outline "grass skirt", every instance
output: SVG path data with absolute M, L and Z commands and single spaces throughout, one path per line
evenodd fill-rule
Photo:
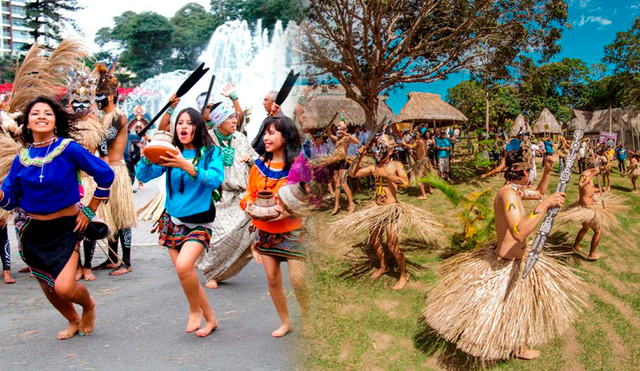
M 138 220 L 143 221 L 151 221 L 155 222 L 159 220 L 162 214 L 165 209 L 166 193 L 164 192 L 158 192 L 155 196 L 139 209 L 137 211 L 137 216 Z
M 601 228 L 607 232 L 612 230 L 620 228 L 620 223 L 614 214 L 626 211 L 627 207 L 622 204 L 622 200 L 618 197 L 610 193 L 605 193 L 603 197 L 605 206 L 603 210 L 601 197 L 594 197 L 595 203 L 589 207 L 583 206 L 576 202 L 559 212 L 555 221 L 557 225 L 563 225 L 572 222 L 576 222 L 580 224 L 585 223 L 595 230 Z
M 495 241 L 481 249 L 457 255 L 445 261 L 441 266 L 443 277 L 428 295 L 426 308 L 423 315 L 427 324 L 446 340 L 455 344 L 457 348 L 484 361 L 507 359 L 525 346 L 532 347 L 540 345 L 561 334 L 569 327 L 586 304 L 587 295 L 583 289 L 584 282 L 567 268 L 543 253 L 526 279 L 521 281 L 526 259 L 512 261 L 498 258 L 495 253 Z
M 432 174 L 437 174 L 437 170 L 433 166 L 431 162 L 428 158 L 423 158 L 415 162 L 411 170 L 410 177 L 410 181 L 411 185 L 417 185 L 420 180 Z
M 115 176 L 111 188 L 109 200 L 107 204 L 110 208 L 111 215 L 115 231 L 123 229 L 135 227 L 137 223 L 136 220 L 136 213 L 133 198 L 133 191 L 131 182 L 125 162 L 123 161 L 115 164 L 110 164 Z
M 640 164 L 633 164 L 629 166 L 629 171 L 628 176 L 631 178 L 636 178 L 640 177 Z
M 394 228 L 397 236 L 400 237 L 400 232 L 404 229 L 410 230 L 417 234 L 418 238 L 426 242 L 435 242 L 442 235 L 441 231 L 443 226 L 435 220 L 434 216 L 427 212 L 410 204 L 399 202 L 387 205 L 378 205 L 371 201 L 364 209 L 341 218 L 331 224 L 333 230 L 331 234 L 335 237 L 341 237 L 358 233 L 364 231 L 378 230 L 390 225 Z
M 96 215 L 101 219 L 108 225 L 111 232 L 108 239 L 113 241 L 113 238 L 117 232 L 111 216 L 111 212 L 110 207 L 108 204 L 101 203 L 97 211 Z M 89 205 L 97 186 L 95 182 L 92 177 L 88 176 L 82 176 L 82 184 L 84 192 L 84 196 L 80 202 L 84 205 Z

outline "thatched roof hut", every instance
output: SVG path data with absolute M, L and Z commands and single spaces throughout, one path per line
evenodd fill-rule
M 408 93 L 408 101 L 403 108 L 397 118 L 399 122 L 426 123 L 430 126 L 449 126 L 466 122 L 468 121 L 467 117 L 461 112 L 446 102 L 442 100 L 440 95 L 437 94 L 414 92 Z
M 530 125 L 527 122 L 525 118 L 522 114 L 521 114 L 516 117 L 514 124 L 510 132 L 510 136 L 513 137 L 518 136 L 516 135 L 520 132 L 525 132 L 531 134 L 532 132 Z
M 314 90 L 310 93 L 304 108 L 305 108 L 302 118 L 303 127 L 313 130 L 321 129 L 327 126 L 336 112 L 344 112 L 345 123 L 349 126 L 366 126 L 366 118 L 364 109 L 355 101 L 346 97 L 344 88 L 338 87 L 335 89 L 329 89 L 324 92 L 319 89 Z M 396 118 L 392 111 L 386 103 L 387 96 L 380 96 L 377 116 L 379 121 L 386 117 L 391 117 L 392 121 Z
M 577 130 L 582 130 L 586 132 L 588 128 L 590 122 L 593 117 L 593 112 L 587 111 L 576 110 L 574 109 L 572 114 L 572 118 L 568 121 L 566 131 L 573 132 Z
M 590 133 L 609 132 L 614 132 L 619 133 L 623 130 L 630 130 L 630 128 L 635 126 L 638 129 L 640 129 L 640 112 L 629 109 L 615 108 L 611 110 L 611 124 L 610 126 L 609 109 L 600 110 L 593 112 L 593 116 L 588 125 L 586 132 Z
M 550 133 L 555 134 L 562 134 L 562 129 L 560 125 L 557 121 L 553 114 L 545 107 L 538 118 L 535 122 L 533 126 L 533 133 L 536 134 Z

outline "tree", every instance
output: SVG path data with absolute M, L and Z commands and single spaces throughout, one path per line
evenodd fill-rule
M 172 54 L 172 35 L 174 31 L 172 24 L 163 16 L 154 12 L 146 11 L 138 14 L 128 10 L 120 16 L 114 18 L 115 25 L 112 29 L 104 28 L 97 31 L 95 42 L 102 47 L 109 42 L 116 42 L 124 49 L 119 58 L 120 66 L 125 67 L 133 73 L 133 82 L 138 83 L 170 69 L 167 63 Z
M 449 74 L 473 68 L 482 57 L 491 65 L 510 65 L 523 51 L 538 52 L 545 58 L 559 51 L 560 28 L 567 20 L 567 3 L 561 0 L 526 0 L 517 2 L 480 0 L 452 0 L 448 1 L 426 0 L 371 1 L 363 0 L 311 0 L 307 13 L 309 21 L 303 24 L 300 43 L 300 52 L 311 67 L 310 74 L 329 74 L 345 88 L 347 97 L 356 101 L 365 111 L 368 126 L 372 128 L 377 119 L 378 96 L 382 93 L 412 82 L 431 82 L 445 78 Z
M 174 69 L 192 69 L 196 67 L 198 57 L 199 57 L 208 44 L 214 31 L 222 22 L 216 19 L 200 5 L 196 3 L 189 3 L 176 12 L 176 13 L 170 20 L 174 30 L 171 44 L 175 53 L 175 57 L 171 61 L 171 67 Z
M 489 114 L 489 121 L 495 125 L 500 129 L 507 128 L 507 124 L 517 116 L 521 112 L 519 99 L 515 88 L 508 85 L 496 85 L 491 91 L 488 102 L 486 96 L 486 91 L 481 82 L 474 80 L 467 80 L 460 83 L 453 87 L 448 89 L 447 97 L 447 101 L 462 112 L 469 119 L 468 128 L 472 130 L 483 128 L 485 123 L 485 111 L 486 107 L 490 107 Z
M 62 28 L 66 25 L 78 30 L 76 23 L 72 19 L 62 16 L 63 12 L 74 12 L 85 8 L 77 4 L 78 0 L 34 0 L 26 2 L 25 7 L 26 16 L 25 17 L 26 26 L 32 30 L 28 32 L 33 38 L 35 43 L 39 42 L 41 37 L 47 37 L 58 41 L 62 40 L 61 32 Z M 27 45 L 25 49 L 29 49 L 32 45 Z
M 16 68 L 15 64 L 17 60 L 13 59 L 10 55 L 5 55 L 7 56 L 0 57 L 0 84 L 12 83 L 15 77 Z
M 290 20 L 301 21 L 304 15 L 302 0 L 211 0 L 211 12 L 217 20 L 221 23 L 231 20 L 241 19 L 246 21 L 251 25 L 255 26 L 258 20 L 262 19 L 262 26 L 267 29 L 272 31 L 277 21 L 281 20 L 285 28 Z
M 579 59 L 565 58 L 558 62 L 537 66 L 529 58 L 523 61 L 518 89 L 521 104 L 524 114 L 530 118 L 535 119 L 545 107 L 549 109 L 559 121 L 567 122 L 571 117 L 573 108 L 584 107 L 587 94 L 590 71 L 585 62 Z
M 613 43 L 605 47 L 605 54 L 604 61 L 615 66 L 614 72 L 621 77 L 618 82 L 622 82 L 626 91 L 624 97 L 625 102 L 630 105 L 640 106 L 640 17 L 637 17 L 632 26 L 628 31 L 622 32 L 618 32 L 616 38 Z

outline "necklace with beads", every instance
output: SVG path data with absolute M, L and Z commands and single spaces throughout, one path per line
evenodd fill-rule
M 32 143 L 31 147 L 48 143 L 47 150 L 44 157 L 43 158 L 43 162 L 41 168 L 40 174 L 38 177 L 41 184 L 45 176 L 44 175 L 45 161 L 48 155 L 51 146 L 55 141 L 56 137 L 55 136 L 47 141 Z

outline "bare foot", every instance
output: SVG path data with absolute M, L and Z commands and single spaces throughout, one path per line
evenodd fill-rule
M 83 268 L 81 267 L 79 267 L 76 272 L 75 279 L 77 281 L 79 281 L 83 276 Z
M 385 267 L 381 267 L 380 269 L 373 273 L 375 274 L 372 275 L 372 279 L 376 279 L 380 277 L 384 274 L 388 272 L 388 269 Z
M 348 210 L 348 214 L 352 214 L 354 212 L 356 205 L 354 204 L 350 204 Z
M 83 274 L 85 281 L 92 281 L 96 280 L 96 278 L 94 274 L 92 273 L 92 269 L 90 268 L 83 268 Z
M 80 336 L 87 336 L 92 334 L 94 327 L 96 315 L 95 310 L 95 299 L 91 298 L 92 305 L 88 308 L 83 308 L 83 311 L 79 326 Z
M 215 280 L 209 280 L 205 285 L 206 288 L 213 289 L 217 289 L 218 287 L 217 281 Z
M 132 271 L 132 267 L 124 264 L 121 264 L 121 265 L 108 274 L 112 276 L 118 276 L 126 274 Z
M 596 261 L 601 258 L 601 254 L 597 252 L 588 255 L 586 259 L 590 261 Z
M 335 215 L 339 212 L 339 208 L 335 208 L 332 212 L 331 215 Z
M 408 274 L 404 274 L 403 276 L 402 274 L 396 284 L 391 288 L 394 290 L 398 290 L 402 289 L 406 285 L 409 280 L 409 276 Z
M 424 196 L 419 196 L 418 199 L 425 200 L 427 199 L 426 195 Z
M 635 193 L 638 193 L 638 190 L 636 189 L 631 192 Z
M 282 324 L 280 327 L 271 333 L 271 336 L 278 338 L 280 338 L 284 336 L 288 333 L 291 332 L 291 326 L 288 324 Z
M 62 340 L 66 340 L 71 338 L 77 334 L 79 330 L 79 322 L 70 322 L 68 328 L 59 332 L 57 335 L 57 339 Z
M 206 322 L 205 326 L 201 329 L 195 332 L 195 335 L 199 337 L 206 337 L 211 334 L 211 332 L 217 328 L 218 326 L 217 319 L 216 321 L 215 318 L 210 322 Z
M 525 348 L 519 352 L 517 352 L 513 355 L 517 358 L 525 360 L 532 360 L 537 358 L 541 355 L 539 350 L 534 350 Z
M 573 246 L 572 250 L 570 251 L 573 253 L 578 253 L 580 251 L 580 247 L 579 245 L 577 246 Z
M 120 265 L 116 263 L 112 263 L 108 260 L 105 261 L 92 269 L 96 270 L 115 269 L 117 269 L 119 266 Z
M 4 270 L 2 274 L 3 274 L 3 276 L 5 284 L 12 284 L 16 282 L 13 278 L 10 270 Z
M 17 271 L 20 273 L 26 273 L 30 272 L 30 268 L 29 267 L 25 267 L 20 269 Z
M 187 326 L 185 332 L 190 333 L 194 332 L 200 328 L 201 323 L 203 316 L 202 310 L 197 311 L 199 312 L 190 312 Z

